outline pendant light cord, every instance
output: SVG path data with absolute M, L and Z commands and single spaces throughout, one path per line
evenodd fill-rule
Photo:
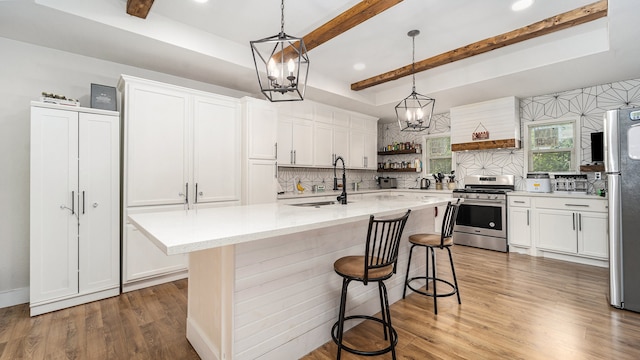
M 416 92 L 415 79 L 415 36 L 412 36 L 412 49 L 413 47 L 412 54 L 412 80 L 413 78 L 412 87 L 412 92 L 414 93 Z

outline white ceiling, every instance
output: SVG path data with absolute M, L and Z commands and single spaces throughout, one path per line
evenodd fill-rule
M 260 96 L 248 41 L 275 35 L 280 31 L 280 0 L 210 0 L 204 5 L 191 0 L 155 0 L 146 20 L 126 15 L 126 0 L 0 0 L 0 36 L 218 85 Z M 411 93 L 411 78 L 407 77 L 357 92 L 350 91 L 350 84 L 411 63 L 411 39 L 407 35 L 408 30 L 417 29 L 422 32 L 416 39 L 416 60 L 421 60 L 496 35 L 501 34 L 596 1 L 592 0 L 537 0 L 530 9 L 517 13 L 510 11 L 511 0 L 406 0 L 309 52 L 311 62 L 306 99 L 328 103 L 381 117 L 384 121 L 393 120 L 395 104 Z M 640 0 L 609 0 L 609 17 L 416 74 L 417 92 L 436 98 L 436 113 L 447 112 L 449 107 L 512 95 L 523 97 L 545 94 L 626 79 L 640 78 L 640 41 L 636 40 L 640 32 L 635 15 L 640 13 Z M 359 2 L 354 0 L 287 0 L 285 4 L 285 33 L 295 36 L 303 36 Z M 359 71 L 353 70 L 354 63 L 365 63 L 366 69 Z

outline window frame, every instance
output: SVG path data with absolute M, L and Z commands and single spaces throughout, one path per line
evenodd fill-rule
M 429 159 L 427 158 L 428 152 L 427 141 L 428 139 L 449 137 L 450 147 L 451 145 L 451 133 L 438 133 L 434 134 L 427 134 L 422 137 L 422 150 L 422 174 L 423 176 L 431 179 L 432 172 L 431 172 Z M 455 170 L 455 152 L 451 151 L 451 170 Z M 437 157 L 434 159 L 445 159 L 449 157 Z
M 571 162 L 569 171 L 549 171 L 549 175 L 562 174 L 575 174 L 580 172 L 579 168 L 581 163 L 581 139 L 580 118 L 576 116 L 570 116 L 553 119 L 532 121 L 527 121 L 523 123 L 524 127 L 524 178 L 530 171 L 534 171 L 530 167 L 530 163 L 534 152 L 530 143 L 530 136 L 532 127 L 567 123 L 571 123 L 573 126 L 573 149 L 571 150 L 572 162 Z

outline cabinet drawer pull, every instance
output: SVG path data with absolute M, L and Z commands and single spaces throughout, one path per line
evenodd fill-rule
M 526 202 L 524 201 L 514 201 L 514 203 L 524 204 Z
M 565 204 L 565 206 L 580 207 L 589 207 L 589 205 L 587 204 Z

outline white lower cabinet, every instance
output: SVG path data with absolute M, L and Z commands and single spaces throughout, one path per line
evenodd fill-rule
M 125 230 L 125 235 L 123 244 L 125 253 L 131 254 L 123 264 L 124 277 L 126 280 L 124 291 L 131 291 L 136 289 L 171 280 L 181 278 L 185 276 L 188 262 L 188 256 L 183 254 L 167 256 L 158 248 L 143 234 L 131 224 L 127 222 Z M 130 256 L 134 254 L 145 254 L 142 256 Z M 155 278 L 157 280 L 146 281 Z
M 510 195 L 508 212 L 509 222 L 509 244 L 517 249 L 509 249 L 516 252 L 518 248 L 529 248 L 528 253 L 532 255 L 541 255 L 606 267 L 608 259 L 608 215 L 606 199 L 600 198 L 549 196 L 533 196 L 527 197 Z M 519 207 L 516 201 L 524 202 Z M 525 206 L 530 203 L 530 207 Z
M 516 198 L 509 198 L 508 209 L 508 242 L 509 246 L 522 247 L 528 248 L 531 247 L 531 217 L 530 198 L 518 197 Z
M 116 112 L 47 104 L 32 102 L 31 116 L 30 209 L 30 307 L 32 316 L 112 296 L 119 295 L 120 272 L 119 199 L 120 194 L 119 165 L 119 116 Z

